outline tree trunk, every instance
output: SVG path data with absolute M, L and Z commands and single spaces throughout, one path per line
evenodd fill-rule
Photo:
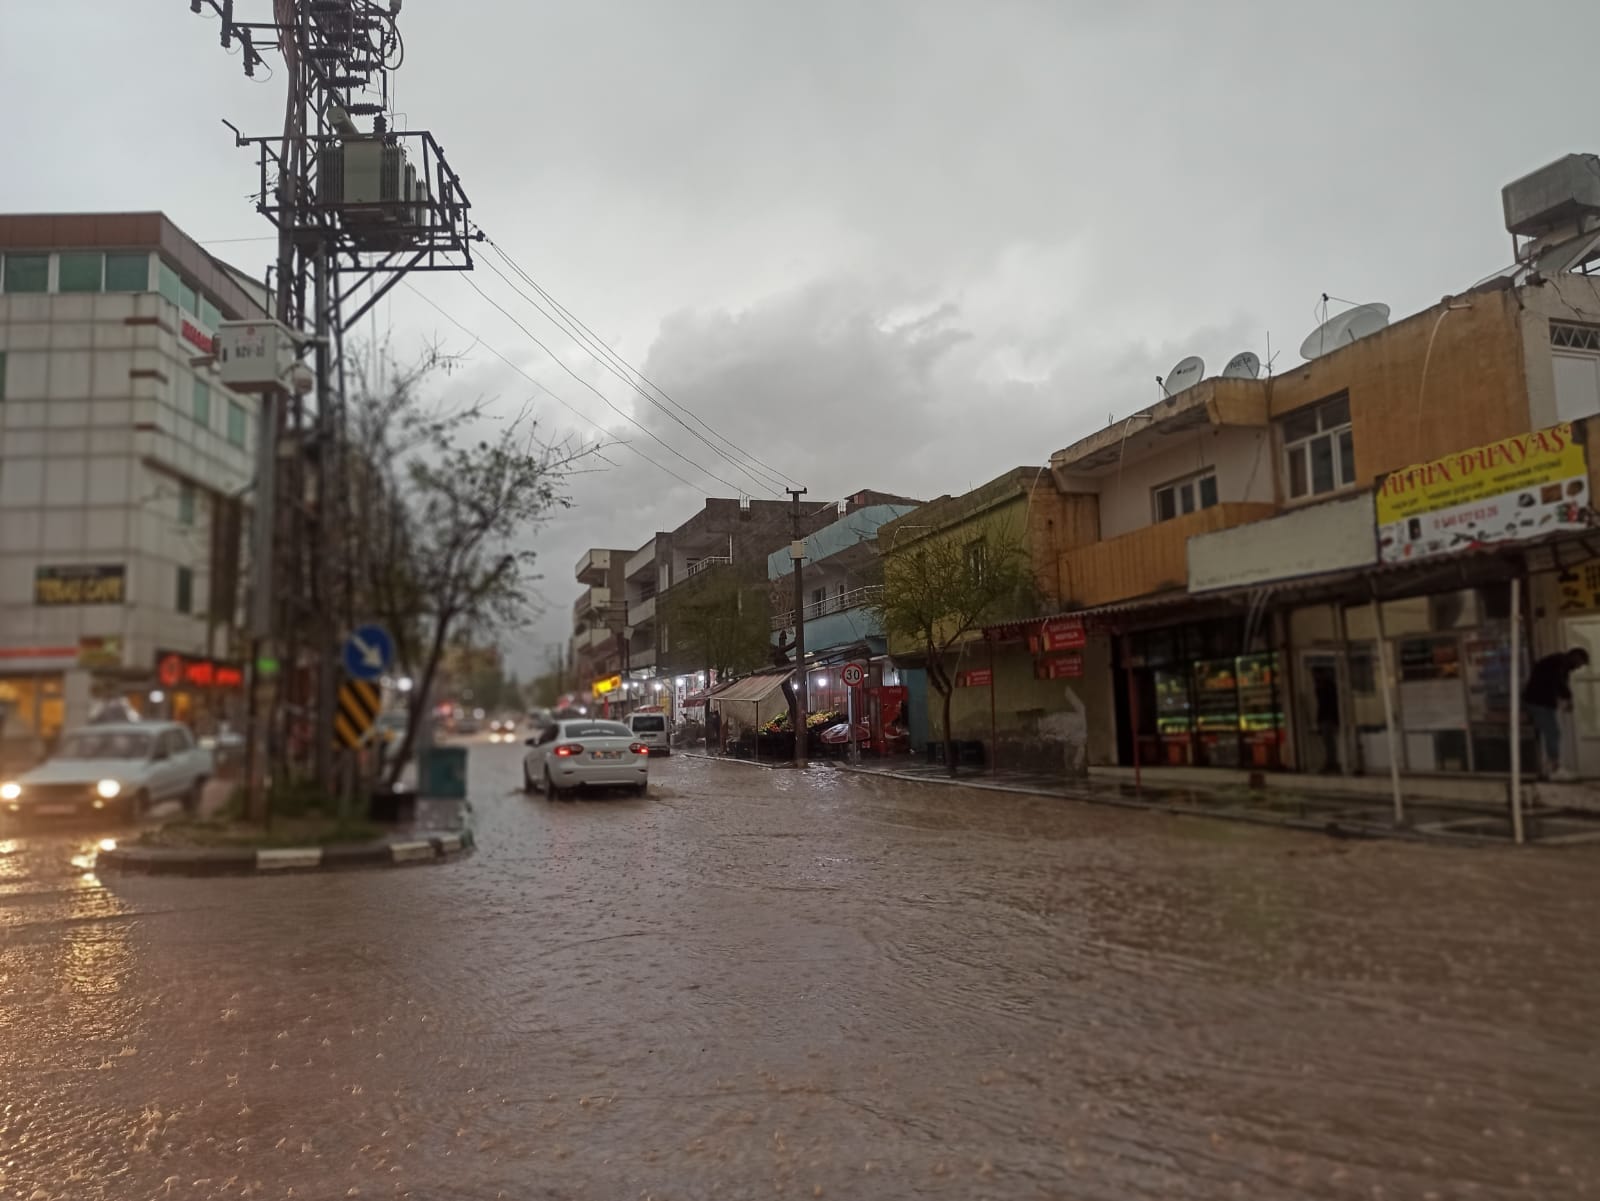
M 447 616 L 440 614 L 421 679 L 414 681 L 412 694 L 413 700 L 405 733 L 392 761 L 387 765 L 384 787 L 392 792 L 404 769 L 414 744 L 419 721 L 427 719 L 428 715 L 423 711 L 428 701 L 433 681 L 442 658 L 450 620 Z
M 948 775 L 954 777 L 957 773 L 957 750 L 951 727 L 951 709 L 954 689 L 947 689 L 942 692 L 943 724 L 943 731 L 945 742 L 945 753 Z

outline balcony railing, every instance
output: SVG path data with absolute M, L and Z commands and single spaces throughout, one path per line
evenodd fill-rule
M 688 565 L 686 572 L 686 577 L 692 577 L 714 566 L 732 564 L 733 560 L 732 556 L 719 556 L 705 556 Z
M 881 585 L 867 585 L 839 594 L 829 596 L 820 601 L 809 604 L 802 610 L 803 620 L 810 621 L 832 614 L 863 607 L 874 602 L 881 596 L 883 589 Z M 771 628 L 776 631 L 792 628 L 795 624 L 795 615 L 793 609 L 783 613 L 774 615 L 771 620 Z

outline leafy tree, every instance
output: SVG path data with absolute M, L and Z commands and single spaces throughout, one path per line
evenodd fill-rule
M 771 613 L 765 581 L 754 586 L 731 565 L 719 565 L 701 572 L 665 594 L 665 613 L 674 653 L 683 652 L 695 666 L 717 671 L 721 675 L 750 671 L 767 663 L 770 656 Z
M 946 760 L 951 776 L 957 771 L 950 713 L 955 681 L 949 664 L 956 645 L 987 622 L 1032 611 L 1035 606 L 1035 584 L 1029 557 L 1020 540 L 1006 530 L 992 530 L 970 540 L 953 531 L 934 533 L 902 548 L 884 552 L 884 591 L 872 608 L 890 638 L 913 643 L 925 657 L 928 679 L 942 699 L 942 728 L 946 744 Z
M 358 369 L 348 404 L 350 449 L 347 453 L 351 540 L 346 552 L 354 569 L 357 609 L 385 623 L 395 633 L 398 668 L 416 681 L 406 731 L 389 765 L 386 784 L 394 785 L 410 756 L 420 716 L 449 647 L 456 636 L 514 625 L 524 620 L 535 580 L 535 554 L 526 540 L 554 514 L 568 507 L 565 484 L 579 460 L 595 448 L 566 441 L 545 442 L 527 411 L 494 426 L 481 401 L 452 407 L 427 398 L 428 381 L 454 363 L 434 350 L 406 368 L 387 358 L 381 382 Z

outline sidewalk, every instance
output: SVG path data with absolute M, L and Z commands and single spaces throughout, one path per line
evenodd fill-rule
M 945 765 L 905 760 L 892 762 L 832 763 L 839 770 L 932 784 L 1072 800 L 1308 830 L 1344 837 L 1384 837 L 1477 846 L 1512 843 L 1509 808 L 1503 803 L 1429 798 L 1406 799 L 1406 826 L 1395 827 L 1390 797 L 1319 791 L 1314 787 L 1255 789 L 1238 782 L 1135 785 L 1132 780 L 1092 777 L 1074 780 L 1048 774 L 966 768 L 951 778 Z M 1600 842 L 1600 814 L 1563 809 L 1528 798 L 1524 808 L 1525 840 L 1550 846 Z

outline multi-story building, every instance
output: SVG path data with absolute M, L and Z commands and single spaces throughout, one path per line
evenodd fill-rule
M 262 316 L 266 299 L 262 287 L 213 257 L 159 213 L 125 214 L 0 216 L 0 700 L 4 742 L 16 758 L 35 754 L 64 727 L 86 720 L 96 699 L 119 694 L 144 713 L 166 713 L 205 725 L 241 705 L 244 680 L 237 640 L 242 527 L 253 470 L 255 400 L 222 388 L 210 363 L 211 338 L 220 320 Z
M 619 707 L 625 697 L 622 686 L 626 653 L 626 605 L 623 586 L 628 550 L 593 548 L 580 557 L 574 574 L 578 583 L 586 586 L 573 604 L 573 632 L 569 645 L 572 676 L 580 693 L 588 693 L 609 707 Z

